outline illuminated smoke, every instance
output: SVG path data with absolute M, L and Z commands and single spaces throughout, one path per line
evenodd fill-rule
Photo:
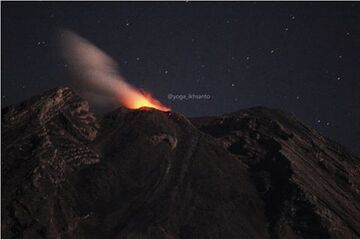
M 128 109 L 135 109 L 143 107 L 151 107 L 163 111 L 169 111 L 170 109 L 163 105 L 158 101 L 152 98 L 150 94 L 139 90 L 125 81 L 118 71 L 116 62 L 102 51 L 85 39 L 70 31 L 62 31 L 62 40 L 63 52 L 67 61 L 71 72 L 76 80 L 75 82 L 82 95 L 88 99 L 99 104 L 112 104 L 116 101 Z

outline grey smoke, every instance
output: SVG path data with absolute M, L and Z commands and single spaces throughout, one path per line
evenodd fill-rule
M 68 63 L 69 69 L 73 77 L 78 93 L 88 100 L 98 105 L 121 104 L 127 106 L 125 100 L 128 97 L 143 97 L 141 92 L 126 82 L 124 78 L 120 74 L 116 62 L 104 52 L 85 39 L 73 32 L 64 29 L 61 33 L 61 39 L 63 55 Z

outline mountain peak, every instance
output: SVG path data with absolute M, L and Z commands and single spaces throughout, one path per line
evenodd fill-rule
M 2 237 L 7 238 L 19 237 L 24 238 L 100 238 L 285 238 L 359 238 L 360 209 L 358 203 L 360 188 L 359 158 L 303 124 L 291 114 L 262 107 L 249 108 L 217 117 L 188 118 L 177 112 L 164 112 L 149 108 L 130 110 L 122 107 L 97 118 L 90 112 L 88 103 L 67 87 L 54 89 L 16 105 L 2 109 L 2 152 L 3 196 Z

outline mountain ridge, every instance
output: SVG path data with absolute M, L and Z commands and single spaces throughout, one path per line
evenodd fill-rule
M 7 238 L 200 238 L 360 238 L 359 157 L 304 125 L 291 114 L 260 107 L 246 109 L 216 117 L 188 118 L 177 112 L 163 112 L 146 108 L 135 110 L 120 108 L 105 114 L 98 120 L 90 110 L 87 102 L 66 87 L 53 89 L 19 104 L 2 109 L 2 195 L 2 237 Z

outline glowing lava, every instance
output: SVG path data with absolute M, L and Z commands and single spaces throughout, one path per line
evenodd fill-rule
M 165 106 L 155 99 L 148 93 L 143 91 L 139 91 L 135 89 L 126 92 L 122 92 L 122 93 L 119 97 L 120 103 L 127 108 L 132 109 L 138 109 L 144 107 L 148 107 L 156 109 L 160 111 L 170 111 L 171 109 Z

